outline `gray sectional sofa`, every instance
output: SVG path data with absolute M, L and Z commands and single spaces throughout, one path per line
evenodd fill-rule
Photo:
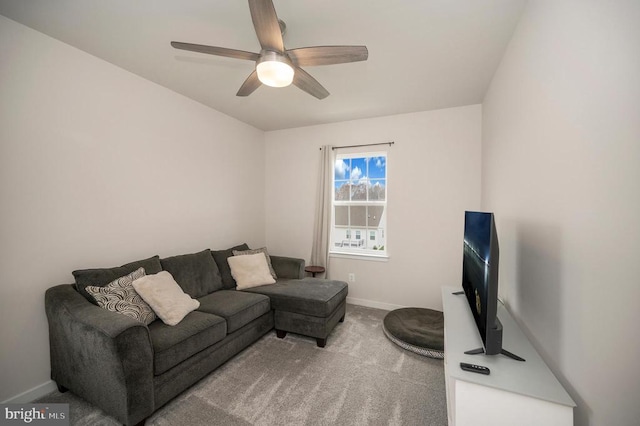
M 227 260 L 235 250 L 249 249 L 245 244 L 226 250 L 206 251 L 162 259 L 157 256 L 114 268 L 73 271 L 76 283 L 55 286 L 45 292 L 45 307 L 50 331 L 51 376 L 61 391 L 70 390 L 126 425 L 140 424 L 156 410 L 274 328 L 279 338 L 285 337 L 287 332 L 298 333 L 316 338 L 318 347 L 323 347 L 330 332 L 344 317 L 348 288 L 346 282 L 304 277 L 304 260 L 271 255 L 271 263 L 277 276 L 276 283 L 237 291 Z M 148 275 L 168 270 L 185 293 L 200 302 L 200 308 L 186 315 L 177 325 L 169 326 L 158 319 L 147 325 L 131 317 L 99 307 L 85 291 L 87 285 L 103 286 L 120 277 L 130 273 L 141 266 Z

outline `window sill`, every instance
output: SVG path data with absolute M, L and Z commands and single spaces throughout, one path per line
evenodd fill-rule
M 388 255 L 378 255 L 365 253 L 361 254 L 340 252 L 330 251 L 329 253 L 329 257 L 336 258 L 356 260 L 365 261 L 369 261 L 386 262 L 390 259 Z

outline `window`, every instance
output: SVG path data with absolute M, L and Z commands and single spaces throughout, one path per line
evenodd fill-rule
M 385 231 L 386 227 L 387 185 L 387 153 L 366 153 L 337 155 L 334 168 L 333 225 L 331 239 L 331 252 L 336 253 L 372 255 L 386 255 Z

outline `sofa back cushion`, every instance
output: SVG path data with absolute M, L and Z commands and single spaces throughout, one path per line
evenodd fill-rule
M 219 269 L 222 278 L 223 288 L 226 289 L 233 289 L 236 287 L 236 283 L 231 273 L 231 270 L 227 260 L 228 258 L 233 256 L 233 250 L 249 250 L 248 244 L 244 243 L 234 247 L 224 250 L 211 251 L 213 257 Z
M 211 250 L 207 249 L 197 253 L 181 255 L 165 258 L 160 260 L 163 270 L 168 271 L 183 290 L 187 294 L 193 298 L 198 298 L 223 288 L 222 281 L 218 267 L 211 254 Z
M 75 287 L 84 297 L 92 303 L 96 304 L 95 300 L 85 290 L 85 286 L 96 286 L 101 287 L 110 283 L 119 278 L 127 275 L 142 267 L 148 275 L 157 273 L 162 271 L 162 266 L 158 255 L 146 259 L 140 260 L 123 265 L 119 267 L 86 269 L 73 271 L 73 275 L 75 279 Z

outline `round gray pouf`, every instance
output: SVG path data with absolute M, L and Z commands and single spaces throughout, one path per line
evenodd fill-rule
M 386 315 L 383 321 L 383 330 L 386 336 L 393 342 L 404 349 L 411 351 L 424 356 L 440 359 L 444 359 L 444 317 L 442 312 L 423 308 L 402 308 L 390 312 Z

